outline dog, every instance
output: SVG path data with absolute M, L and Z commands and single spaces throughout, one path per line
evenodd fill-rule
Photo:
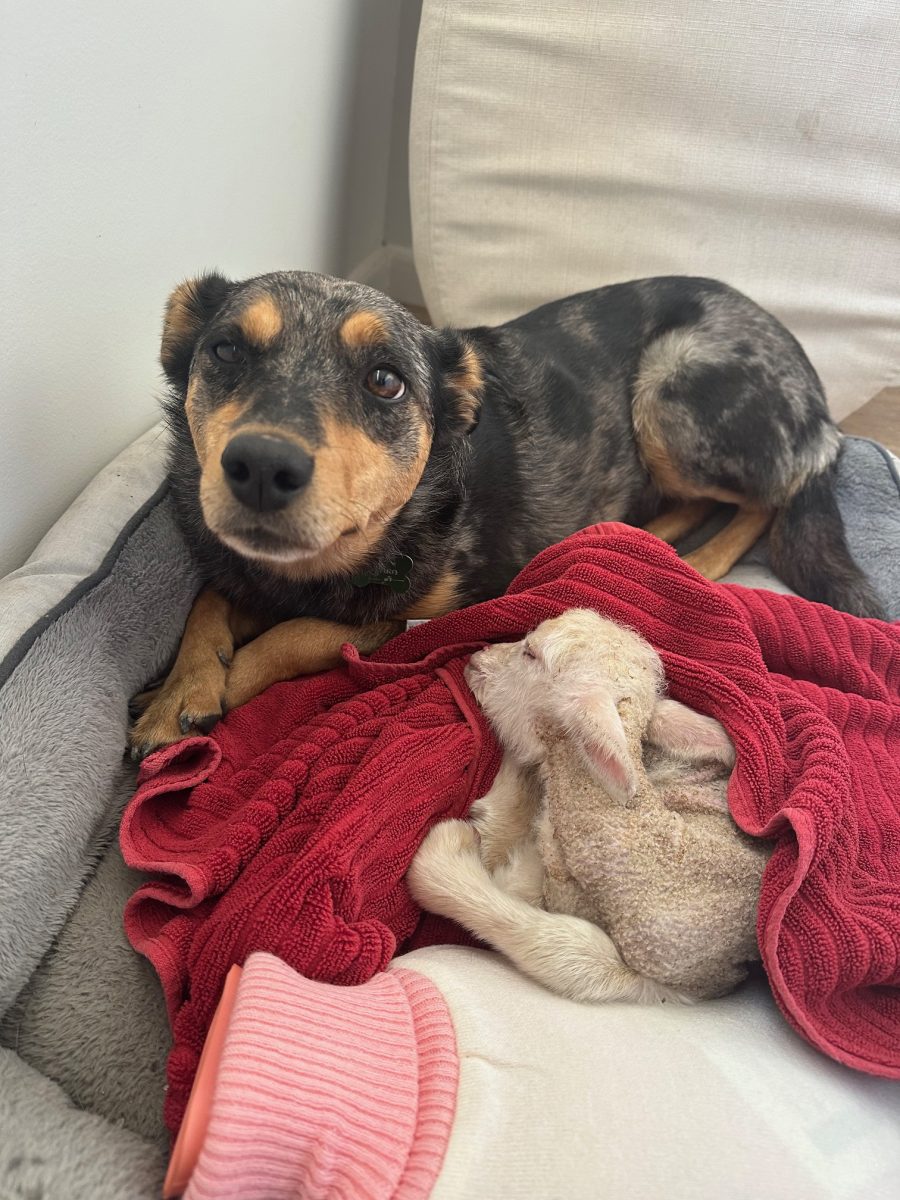
M 165 405 L 171 440 L 169 474 L 174 512 L 207 584 L 194 603 L 173 668 L 162 685 L 138 698 L 130 741 L 135 758 L 199 730 L 277 681 L 335 666 L 346 641 L 370 653 L 415 618 L 429 618 L 499 595 L 533 555 L 584 526 L 609 519 L 643 526 L 670 542 L 699 526 L 718 503 L 737 506 L 731 523 L 687 559 L 706 577 L 720 579 L 768 527 L 775 572 L 799 594 L 863 616 L 882 616 L 880 600 L 850 555 L 834 490 L 843 437 L 829 417 L 821 383 L 800 345 L 775 318 L 723 282 L 691 277 L 659 277 L 608 286 L 544 305 L 497 328 L 433 329 L 372 288 L 314 273 L 285 271 L 235 283 L 214 272 L 181 284 L 168 299 L 160 354 L 169 389 Z

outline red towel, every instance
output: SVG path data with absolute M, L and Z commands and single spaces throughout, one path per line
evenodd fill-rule
M 797 598 L 709 584 L 652 536 L 615 523 L 588 528 L 540 554 L 514 581 L 506 596 L 414 628 L 364 662 L 348 647 L 345 667 L 312 679 L 279 684 L 220 723 L 209 738 L 194 738 L 148 759 L 121 827 L 122 850 L 128 863 L 157 876 L 134 894 L 124 917 L 130 942 L 153 962 L 161 978 L 174 1031 L 165 1115 L 172 1130 L 181 1119 L 203 1040 L 229 966 L 257 950 L 269 950 L 309 977 L 352 985 L 385 967 L 398 945 L 448 939 L 448 927 L 420 918 L 401 880 L 413 853 L 434 820 L 461 812 L 490 785 L 499 753 L 461 677 L 474 646 L 516 637 L 571 606 L 591 607 L 640 631 L 662 654 L 671 696 L 723 721 L 738 749 L 729 798 L 735 819 L 748 833 L 778 838 L 762 887 L 758 931 L 762 957 L 774 994 L 789 1022 L 811 1042 L 839 1061 L 874 1074 L 900 1078 L 900 626 L 854 618 Z

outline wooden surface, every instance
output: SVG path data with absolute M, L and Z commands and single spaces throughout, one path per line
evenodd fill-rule
M 864 406 L 845 419 L 841 425 L 845 432 L 874 439 L 889 447 L 895 454 L 900 455 L 900 388 L 890 388 L 882 391 Z

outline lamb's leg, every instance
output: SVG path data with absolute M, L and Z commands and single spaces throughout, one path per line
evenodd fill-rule
M 530 835 L 538 804 L 537 783 L 506 755 L 503 760 L 490 791 L 472 805 L 468 815 L 480 838 L 480 855 L 488 871 L 492 871 L 508 860 L 514 846 Z
M 501 890 L 511 896 L 519 898 L 536 907 L 541 907 L 544 889 L 545 869 L 535 836 L 530 834 L 511 848 L 506 861 L 499 866 L 491 873 L 493 881 Z
M 666 698 L 657 701 L 651 720 L 645 733 L 645 740 L 685 762 L 718 762 L 727 767 L 733 767 L 735 759 L 734 747 L 723 726 L 714 718 L 698 713 L 677 701 Z
M 554 992 L 581 1001 L 631 1000 L 640 1002 L 689 1001 L 686 996 L 639 975 L 623 961 L 611 939 L 600 928 L 577 917 L 549 913 L 503 891 L 481 861 L 475 830 L 467 822 L 452 820 L 436 824 L 422 844 L 406 876 L 412 895 L 425 909 L 454 920 L 507 956 L 519 969 Z

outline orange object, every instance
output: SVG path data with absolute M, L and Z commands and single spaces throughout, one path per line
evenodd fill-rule
M 242 970 L 236 963 L 230 968 L 205 1042 L 185 1113 L 171 1156 L 162 1191 L 163 1200 L 173 1200 L 185 1191 L 198 1159 L 207 1131 L 218 1068 Z

